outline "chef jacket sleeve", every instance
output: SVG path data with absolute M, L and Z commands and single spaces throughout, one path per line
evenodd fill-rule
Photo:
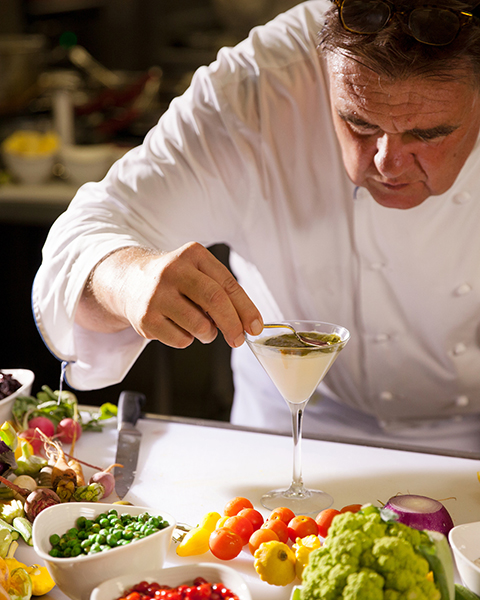
M 43 250 L 43 261 L 35 280 L 32 293 L 33 311 L 39 332 L 54 355 L 67 363 L 66 380 L 75 389 L 96 389 L 121 381 L 147 342 L 131 329 L 106 335 L 88 331 L 75 324 L 75 311 L 84 286 L 92 269 L 107 254 L 125 246 L 139 246 L 168 251 L 194 240 L 207 246 L 225 242 L 244 255 L 249 254 L 243 236 L 256 212 L 255 202 L 268 196 L 269 178 L 278 178 L 278 173 L 265 171 L 265 153 L 268 146 L 269 160 L 273 162 L 276 131 L 270 126 L 279 98 L 289 110 L 295 104 L 292 96 L 302 78 L 310 87 L 318 63 L 317 44 L 318 25 L 314 10 L 301 7 L 252 32 L 249 38 L 234 48 L 222 49 L 214 63 L 197 71 L 187 92 L 174 100 L 159 122 L 147 135 L 143 143 L 116 162 L 102 181 L 81 186 L 66 212 L 53 225 Z

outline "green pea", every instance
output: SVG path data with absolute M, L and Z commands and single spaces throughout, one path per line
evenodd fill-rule
M 102 528 L 105 528 L 110 526 L 110 522 L 108 518 L 104 518 L 98 521 Z
M 63 553 L 58 549 L 56 548 L 54 548 L 49 551 L 49 555 L 53 557 L 63 557 Z
M 84 516 L 81 516 L 77 518 L 76 522 L 76 526 L 78 529 L 82 529 L 85 528 L 87 520 Z
M 57 534 L 52 534 L 49 539 L 49 541 L 52 546 L 56 546 L 60 541 L 60 536 Z

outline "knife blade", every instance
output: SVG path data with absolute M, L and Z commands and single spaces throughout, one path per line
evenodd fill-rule
M 115 467 L 114 472 L 115 486 L 115 490 L 119 498 L 122 500 L 129 490 L 134 481 L 136 472 L 141 439 L 141 433 L 136 426 L 137 421 L 141 414 L 141 408 L 145 401 L 145 396 L 139 392 L 127 391 L 122 391 L 119 398 L 117 416 L 117 448 L 115 462 L 124 466 L 122 467 Z

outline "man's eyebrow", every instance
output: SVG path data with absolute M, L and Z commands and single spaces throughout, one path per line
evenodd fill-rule
M 449 135 L 455 131 L 460 126 L 454 125 L 439 125 L 434 127 L 425 129 L 418 128 L 414 128 L 405 132 L 412 135 L 423 138 L 428 138 L 432 139 Z M 376 130 L 377 126 L 366 121 L 357 115 L 349 113 L 343 113 L 339 111 L 338 114 L 339 118 L 346 122 L 362 127 L 366 127 Z

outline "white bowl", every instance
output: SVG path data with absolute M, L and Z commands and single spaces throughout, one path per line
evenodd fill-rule
M 456 526 L 449 531 L 449 540 L 460 576 L 465 586 L 478 595 L 480 595 L 480 522 L 474 522 Z
M 15 399 L 19 396 L 26 396 L 30 395 L 35 376 L 33 372 L 27 369 L 1 369 L 3 373 L 12 375 L 18 382 L 22 384 L 20 388 L 13 393 L 1 400 L 0 401 L 0 425 L 6 421 L 12 419 L 12 409 Z
M 54 155 L 34 156 L 26 156 L 3 151 L 3 158 L 6 168 L 15 179 L 21 183 L 31 185 L 38 185 L 46 182 L 53 176 L 53 169 L 56 159 Z
M 101 180 L 105 175 L 115 160 L 114 147 L 108 144 L 94 144 L 90 145 L 66 145 L 61 148 L 60 155 L 60 161 L 67 170 L 68 177 L 74 184 L 81 185 L 88 182 Z
M 247 586 L 241 575 L 230 567 L 211 563 L 197 563 L 157 570 L 144 571 L 107 580 L 93 590 L 90 600 L 116 600 L 127 590 L 142 581 L 153 582 L 174 587 L 184 584 L 191 584 L 196 577 L 202 577 L 210 583 L 222 583 L 229 589 L 238 596 L 239 600 L 251 600 L 251 596 Z
M 171 515 L 154 508 L 97 503 L 77 503 L 71 502 L 55 505 L 44 510 L 34 519 L 32 535 L 34 548 L 40 558 L 44 560 L 53 579 L 61 591 L 73 600 L 88 600 L 93 589 L 108 578 L 137 573 L 146 570 L 161 570 L 171 541 L 176 522 Z M 94 519 L 100 514 L 114 508 L 121 514 L 139 515 L 147 512 L 153 516 L 159 516 L 170 523 L 167 528 L 128 545 L 112 548 L 106 551 L 91 555 L 82 555 L 72 558 L 56 558 L 49 555 L 51 547 L 49 539 L 52 534 L 61 535 L 74 526 L 77 518 L 83 516 L 89 519 Z

